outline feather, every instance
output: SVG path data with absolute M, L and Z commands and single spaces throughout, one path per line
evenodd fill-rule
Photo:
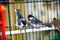
M 55 28 L 59 28 L 60 26 L 60 22 L 57 22 L 59 21 L 55 18 L 53 18 L 53 26 L 54 24 Z
M 18 17 L 16 24 L 17 27 L 22 28 L 26 26 L 27 22 L 25 18 L 23 18 L 23 16 L 21 14 L 19 9 L 15 9 L 15 11 Z
M 45 27 L 46 25 L 41 21 L 35 17 L 31 15 L 28 15 L 28 19 L 32 26 L 35 27 Z

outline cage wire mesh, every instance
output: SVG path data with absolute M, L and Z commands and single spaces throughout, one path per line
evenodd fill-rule
M 19 9 L 22 16 L 27 20 L 27 16 L 30 15 L 32 15 L 43 22 L 43 23 L 51 25 L 49 24 L 52 24 L 53 18 L 57 18 L 59 21 L 60 19 L 59 15 L 60 16 L 59 12 L 60 14 L 60 2 L 59 4 L 60 1 L 56 0 L 7 0 L 7 5 L 6 3 L 7 7 L 7 11 L 6 16 L 7 14 L 6 19 L 7 20 L 6 23 L 7 28 L 5 28 L 9 30 L 6 30 L 6 37 L 7 39 L 5 40 L 58 40 L 60 39 L 55 39 L 56 37 L 55 36 L 56 32 L 55 29 L 51 29 L 54 28 L 52 26 L 47 28 L 48 27 L 43 26 L 45 27 L 41 26 L 43 27 L 34 28 L 30 25 L 28 25 L 27 29 L 26 27 L 21 29 L 22 28 L 20 28 L 15 25 L 18 17 L 17 16 L 15 10 L 15 9 Z M 2 3 L 1 1 L 0 3 Z

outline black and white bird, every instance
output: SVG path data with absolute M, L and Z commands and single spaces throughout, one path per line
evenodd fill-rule
M 30 24 L 34 27 L 45 27 L 46 25 L 41 21 L 35 17 L 31 15 L 28 15 L 28 20 Z
M 17 18 L 16 26 L 20 28 L 26 27 L 27 23 L 26 19 L 22 17 L 24 16 L 21 15 L 21 13 L 19 9 L 15 9 L 15 11 L 17 15 L 18 19 Z

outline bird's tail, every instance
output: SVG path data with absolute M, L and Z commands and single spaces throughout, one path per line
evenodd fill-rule
M 22 17 L 21 13 L 19 9 L 15 9 L 15 11 L 18 17 L 18 19 L 21 18 L 22 18 Z

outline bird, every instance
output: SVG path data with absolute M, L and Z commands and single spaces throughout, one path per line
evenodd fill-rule
M 53 24 L 55 28 L 60 28 L 60 22 L 58 22 L 57 18 L 53 18 Z
M 21 15 L 21 13 L 19 9 L 15 9 L 15 11 L 17 15 L 18 19 L 17 17 L 17 21 L 15 25 L 20 28 L 26 27 L 27 23 L 26 19 L 22 17 L 24 16 Z
M 57 27 L 57 29 L 60 33 L 60 22 L 56 19 L 58 18 L 53 18 L 53 25 L 56 29 Z
M 27 17 L 29 22 L 32 26 L 33 27 L 37 27 L 35 28 L 41 27 L 45 27 L 46 25 L 41 21 L 32 15 L 28 15 L 28 17 Z

